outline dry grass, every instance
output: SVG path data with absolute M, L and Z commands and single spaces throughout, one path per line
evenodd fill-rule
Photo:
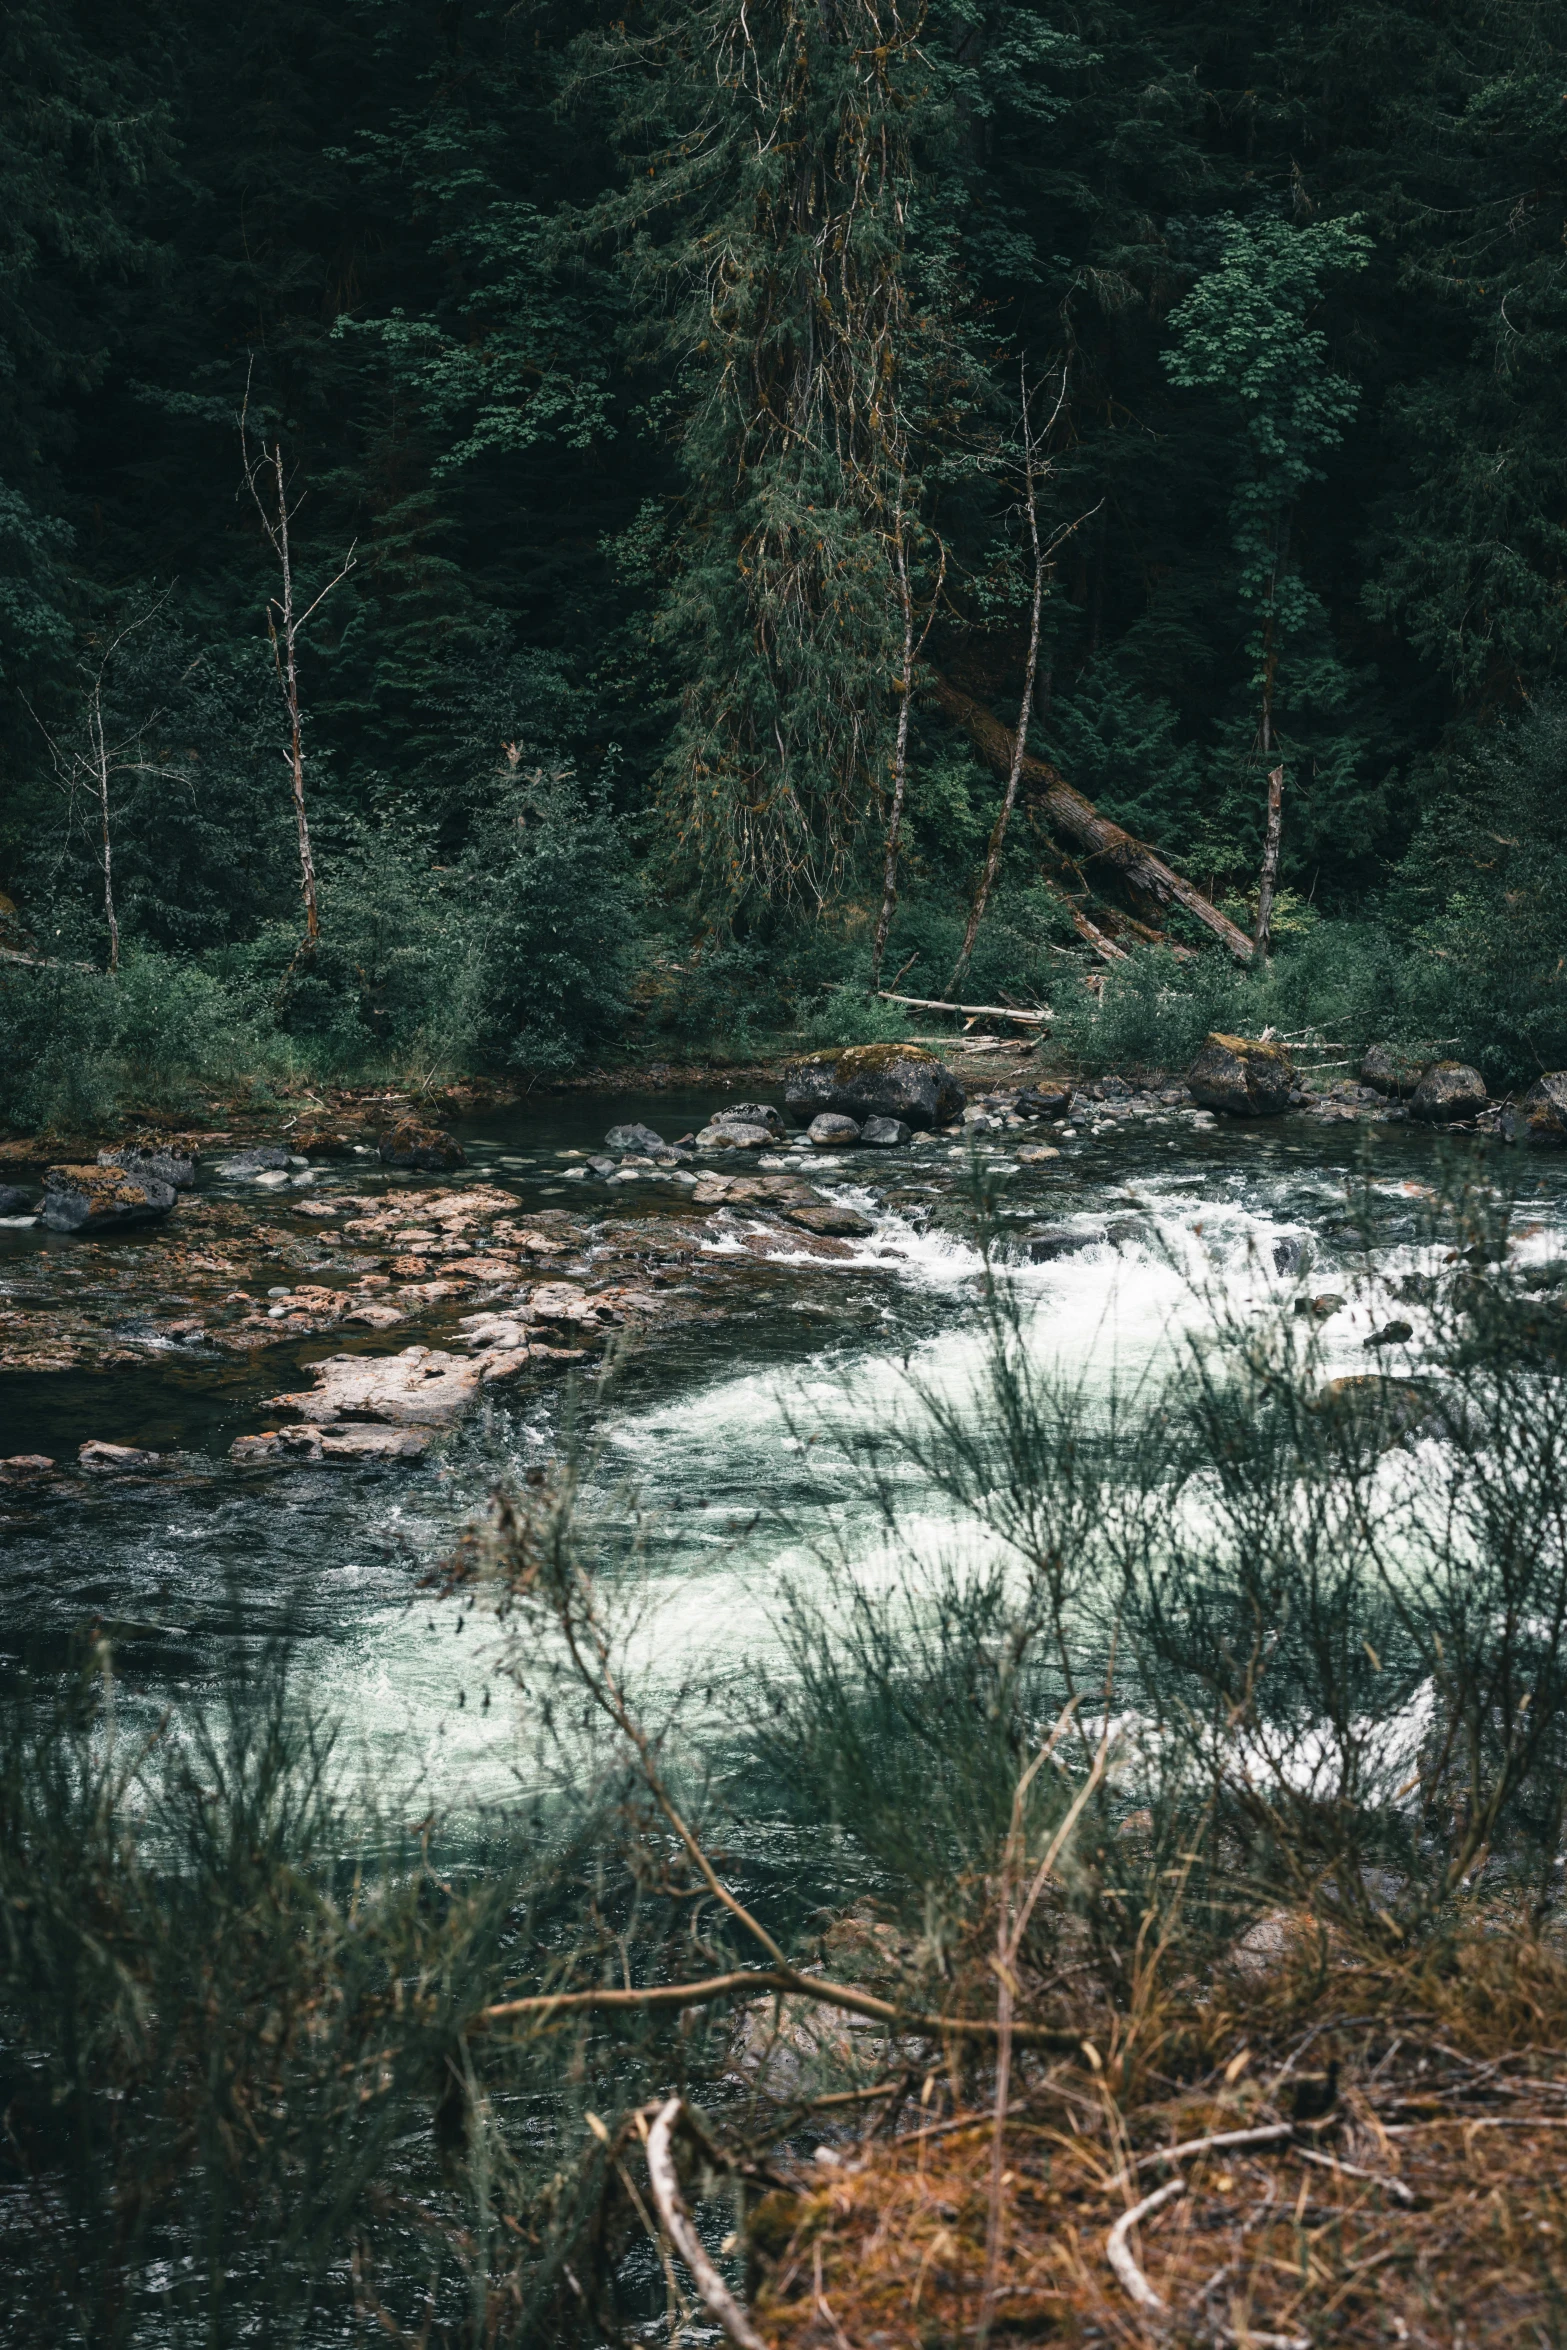
M 1567 1963 L 1560 1949 L 1492 1912 L 1437 1952 L 1404 1963 L 1334 1951 L 1327 1967 L 1316 1935 L 1297 1934 L 1272 1965 L 1173 1993 L 1134 2045 L 1106 2046 L 1098 2068 L 1023 2061 L 1007 2128 L 1001 2260 L 988 2334 L 991 2342 L 1409 2345 L 1438 2350 L 1567 2343 Z M 776 2350 L 925 2350 L 983 2338 L 991 2121 L 978 2080 L 955 2102 L 950 2077 L 925 2105 L 873 2124 L 794 2195 L 775 2193 L 752 2216 L 754 2315 Z M 1332 2109 L 1276 2148 L 1210 2151 L 1180 2165 L 1189 2187 L 1132 2237 L 1132 2249 L 1166 2313 L 1138 2311 L 1108 2266 L 1106 2234 L 1123 2213 L 1173 2173 L 1145 2156 L 1198 2136 L 1290 2119 L 1305 2075 L 1304 2104 L 1329 2095 L 1320 2068 L 1338 2062 Z

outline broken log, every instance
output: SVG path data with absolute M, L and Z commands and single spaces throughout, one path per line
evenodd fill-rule
M 1022 759 L 1022 779 L 1054 830 L 1064 835 L 1078 850 L 1110 867 L 1127 890 L 1157 916 L 1177 904 L 1218 938 L 1239 962 L 1250 963 L 1254 955 L 1253 943 L 1193 886 L 1168 867 L 1152 849 L 1103 816 L 1046 761 L 1030 753 Z M 929 688 L 938 706 L 968 733 L 987 762 L 999 775 L 1010 775 L 1015 747 L 1013 732 L 978 701 L 937 672 Z

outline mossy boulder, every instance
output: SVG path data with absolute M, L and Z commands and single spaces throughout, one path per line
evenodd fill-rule
M 1414 1093 L 1432 1059 L 1431 1053 L 1421 1053 L 1398 1045 L 1374 1044 L 1367 1051 L 1361 1063 L 1360 1081 L 1385 1096 L 1402 1099 Z
M 918 1132 L 949 1125 L 961 1117 L 966 1099 L 962 1086 L 943 1062 L 926 1048 L 902 1042 L 853 1047 L 810 1055 L 791 1063 L 785 1071 L 785 1107 L 799 1124 L 808 1125 L 822 1113 L 838 1114 L 862 1124 L 869 1118 L 894 1118 Z
M 1526 1092 L 1520 1106 L 1524 1126 L 1529 1140 L 1557 1146 L 1567 1145 L 1567 1071 L 1543 1074 Z
M 1279 1115 L 1288 1109 L 1295 1075 L 1287 1052 L 1277 1043 L 1211 1032 L 1186 1075 L 1188 1088 L 1199 1105 L 1238 1116 Z
M 66 1233 L 89 1234 L 161 1222 L 174 1207 L 177 1195 L 173 1186 L 150 1175 L 113 1166 L 60 1165 L 46 1170 L 42 1220 L 47 1228 Z
M 409 1117 L 400 1121 L 380 1138 L 379 1156 L 383 1164 L 398 1169 L 443 1172 L 465 1163 L 465 1153 L 455 1138 L 436 1127 Z
M 1484 1079 L 1473 1067 L 1454 1060 L 1442 1060 L 1434 1063 L 1424 1072 L 1410 1099 L 1409 1110 L 1412 1117 L 1430 1124 L 1445 1124 L 1471 1119 L 1487 1106 L 1488 1097 Z

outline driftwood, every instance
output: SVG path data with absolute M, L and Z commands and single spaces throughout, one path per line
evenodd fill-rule
M 1113 2271 L 1133 2302 L 1151 2313 L 1162 2314 L 1167 2304 L 1149 2283 L 1130 2248 L 1128 2238 L 1134 2227 L 1186 2193 L 1185 2179 L 1175 2179 L 1155 2191 L 1123 2215 L 1109 2231 L 1106 2241 L 1106 2256 Z
M 648 2174 L 661 2225 L 671 2244 L 689 2269 L 703 2304 L 738 2350 L 768 2350 L 767 2344 L 708 2256 L 682 2199 L 672 2147 L 672 2133 L 683 2112 L 682 2099 L 672 2096 L 660 2110 L 647 2136 L 646 2151 Z
M 1242 964 L 1253 961 L 1254 944 L 1195 888 L 1166 865 L 1152 849 L 1103 816 L 1046 761 L 1029 754 L 1022 760 L 1022 779 L 1053 829 L 1115 873 L 1122 885 L 1155 920 L 1176 904 L 1207 928 Z M 1010 776 L 1015 750 L 1014 733 L 977 700 L 937 673 L 930 688 L 937 705 L 969 734 L 989 766 L 1000 775 Z

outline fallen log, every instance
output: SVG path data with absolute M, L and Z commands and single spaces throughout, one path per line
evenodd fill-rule
M 937 1010 L 974 1017 L 991 1016 L 1027 1025 L 1047 1025 L 1051 1016 L 1048 1010 L 956 1003 L 939 999 L 920 999 L 886 990 L 876 990 L 879 999 L 913 1008 Z
M 1195 888 L 1162 862 L 1152 849 L 1103 816 L 1046 761 L 1031 754 L 1024 757 L 1021 768 L 1023 781 L 1053 828 L 1087 855 L 1109 866 L 1132 895 L 1140 899 L 1158 916 L 1175 903 L 1208 929 L 1243 964 L 1253 961 L 1254 943 Z M 938 706 L 968 733 L 993 771 L 1010 776 L 1015 749 L 1013 732 L 978 701 L 937 672 L 929 688 Z

